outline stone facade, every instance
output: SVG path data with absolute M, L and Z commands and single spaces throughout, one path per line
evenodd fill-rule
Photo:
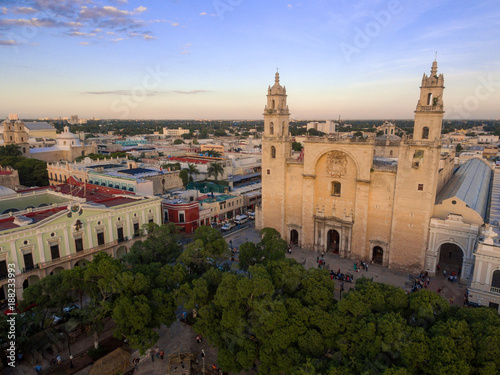
M 469 301 L 479 305 L 494 308 L 500 313 L 500 244 L 498 241 L 498 234 L 493 231 L 491 227 L 484 234 L 485 238 L 478 245 L 475 255 L 475 264 L 473 276 L 469 289 Z
M 415 113 L 415 123 L 413 137 L 393 138 L 342 138 L 338 136 L 308 137 L 304 143 L 304 157 L 297 159 L 291 159 L 291 138 L 288 130 L 289 118 L 286 89 L 280 85 L 278 72 L 275 78 L 275 84 L 268 89 L 267 104 L 264 110 L 264 122 L 262 166 L 262 226 L 276 228 L 285 240 L 294 242 L 311 251 L 339 253 L 341 257 L 368 260 L 390 267 L 419 272 L 424 267 L 429 231 L 429 224 L 433 213 L 440 176 L 441 144 L 441 130 L 443 114 L 443 104 L 444 76 L 437 74 L 437 63 L 433 62 L 430 76 L 423 76 L 420 96 Z M 375 160 L 377 154 L 386 159 Z

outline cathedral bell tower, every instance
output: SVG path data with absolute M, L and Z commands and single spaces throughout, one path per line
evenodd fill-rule
M 275 82 L 273 86 L 268 88 L 267 101 L 264 111 L 264 137 L 279 137 L 281 138 L 289 136 L 289 110 L 286 102 L 287 98 L 286 92 L 286 88 L 281 86 L 279 80 L 279 74 L 278 71 L 275 75 Z
M 444 78 L 443 74 L 437 75 L 437 61 L 433 61 L 430 77 L 424 73 L 420 90 L 420 97 L 415 112 L 415 119 L 413 137 L 414 140 L 432 141 L 440 141 L 443 115 L 444 116 L 443 103 Z
M 280 233 L 284 234 L 285 224 L 285 214 L 286 176 L 287 160 L 291 155 L 291 139 L 289 135 L 289 110 L 287 104 L 286 88 L 280 85 L 279 77 L 279 73 L 276 73 L 274 86 L 268 88 L 267 101 L 264 111 L 264 132 L 262 138 L 262 208 L 263 226 L 277 229 Z

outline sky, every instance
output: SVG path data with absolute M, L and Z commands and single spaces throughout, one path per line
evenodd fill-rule
M 438 71 L 444 74 L 446 88 L 444 93 L 445 119 L 500 119 L 500 2 L 496 0 L 306 0 L 294 1 L 204 0 L 0 0 L 0 119 L 14 112 L 21 118 L 69 117 L 76 114 L 81 118 L 160 119 L 262 119 L 268 86 L 273 84 L 277 68 L 288 95 L 288 105 L 293 119 L 412 119 L 417 102 L 423 73 L 429 73 L 437 51 Z

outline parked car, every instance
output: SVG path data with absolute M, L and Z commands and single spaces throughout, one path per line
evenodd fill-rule
M 234 227 L 236 225 L 232 223 L 227 223 L 223 225 L 221 229 L 223 231 L 227 231 Z
M 249 219 L 254 220 L 255 220 L 255 212 L 250 212 L 248 215 Z

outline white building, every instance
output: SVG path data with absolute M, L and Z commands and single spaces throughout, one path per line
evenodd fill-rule
M 326 121 L 325 123 L 315 122 L 309 122 L 307 125 L 307 130 L 314 129 L 321 132 L 328 134 L 332 134 L 336 132 L 336 127 L 338 124 L 332 121 Z
M 175 129 L 163 128 L 163 134 L 167 136 L 178 137 L 184 134 L 188 134 L 189 132 L 190 131 L 186 129 L 182 129 L 180 126 L 178 129 Z

